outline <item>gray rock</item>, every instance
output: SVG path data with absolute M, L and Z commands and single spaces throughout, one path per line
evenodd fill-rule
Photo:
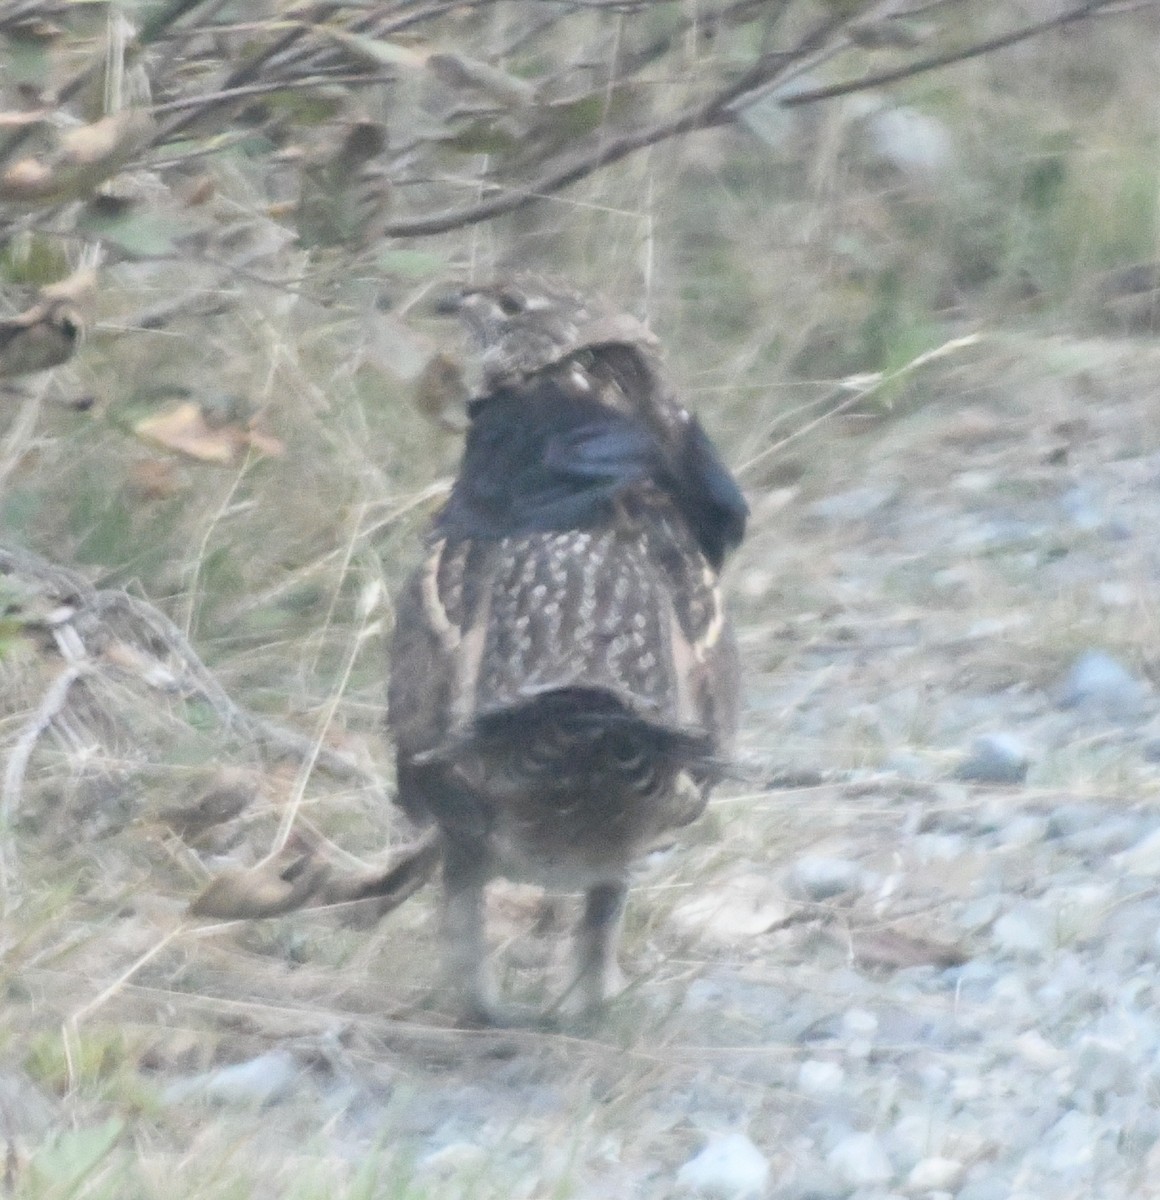
M 1119 868 L 1131 874 L 1152 877 L 1160 876 L 1160 830 L 1156 830 L 1126 850 L 1116 855 L 1115 862 Z
M 249 1060 L 175 1082 L 165 1090 L 164 1099 L 171 1103 L 178 1103 L 190 1098 L 201 1098 L 220 1103 L 258 1107 L 283 1099 L 301 1074 L 301 1067 L 293 1055 L 282 1051 L 274 1051 Z
M 863 883 L 862 868 L 855 862 L 835 857 L 807 855 L 799 859 L 791 869 L 787 883 L 791 893 L 802 898 L 814 901 L 821 901 L 849 892 L 860 891 Z
M 1127 1095 L 1133 1091 L 1140 1078 L 1140 1064 L 1138 1055 L 1118 1041 L 1085 1033 L 1078 1041 L 1073 1049 L 1077 1077 L 1082 1080 L 1085 1090 L 1094 1094 L 1100 1094 L 1109 1092 Z
M 453 1175 L 459 1172 L 477 1170 L 488 1161 L 489 1154 L 487 1149 L 475 1143 L 463 1141 L 449 1143 L 432 1151 L 423 1157 L 419 1164 L 422 1171 L 440 1175 Z
M 1080 531 L 1090 531 L 1098 529 L 1104 524 L 1104 517 L 1098 510 L 1086 490 L 1080 487 L 1072 487 L 1060 499 L 1060 505 L 1072 526 Z
M 1067 709 L 1075 709 L 1087 716 L 1102 717 L 1113 720 L 1129 720 L 1139 717 L 1143 711 L 1148 697 L 1148 687 L 1117 660 L 1104 651 L 1092 650 L 1081 654 L 1069 671 L 1062 685 L 1058 699 L 1059 707 Z
M 884 1184 L 894 1176 L 894 1169 L 886 1152 L 878 1138 L 870 1133 L 853 1133 L 844 1137 L 832 1148 L 827 1156 L 827 1164 L 850 1186 L 856 1188 Z
M 833 494 L 812 503 L 807 510 L 811 516 L 829 522 L 840 524 L 857 522 L 865 520 L 886 506 L 897 497 L 899 489 L 893 486 L 864 486 Z
M 1066 803 L 1058 806 L 1051 811 L 1048 817 L 1049 829 L 1049 837 L 1065 837 L 1086 830 L 1099 823 L 1105 815 L 1105 810 L 1099 806 L 1088 803 Z
M 1088 827 L 1079 829 L 1067 836 L 1065 840 L 1069 851 L 1087 855 L 1101 855 L 1114 854 L 1128 849 L 1146 836 L 1146 827 L 1139 818 L 1125 815 L 1110 815 Z
M 1025 780 L 1030 764 L 1030 758 L 1024 745 L 1016 736 L 1002 731 L 983 735 L 975 739 L 970 754 L 956 769 L 955 776 L 960 781 L 991 784 L 1017 784 Z
M 1010 1182 L 1003 1174 L 989 1172 L 983 1177 L 967 1183 L 955 1194 L 955 1200 L 1009 1200 L 1012 1194 Z
M 842 1015 L 842 1030 L 845 1037 L 850 1038 L 867 1038 L 872 1037 L 878 1032 L 879 1021 L 876 1015 L 868 1010 L 861 1008 L 851 1008 Z
M 1102 606 L 1113 609 L 1126 608 L 1132 605 L 1136 599 L 1136 593 L 1130 586 L 1120 581 L 1103 581 L 1097 585 L 1095 590 L 1096 598 Z
M 999 830 L 999 843 L 1007 848 L 1017 848 L 1037 844 L 1046 838 L 1049 827 L 1047 817 L 1029 813 L 1016 816 Z
M 1025 903 L 1018 905 L 995 922 L 992 932 L 996 947 L 1002 952 L 1018 955 L 1042 955 L 1054 948 L 1056 940 L 1056 928 L 1052 915 L 1036 905 Z
M 1085 1167 L 1090 1163 L 1101 1136 L 1105 1131 L 1096 1117 L 1073 1110 L 1064 1114 L 1043 1139 L 1042 1150 L 1046 1157 L 1048 1166 L 1053 1172 L 1062 1173 Z
M 953 1192 L 962 1177 L 964 1170 L 964 1164 L 956 1159 L 937 1156 L 931 1156 L 921 1160 L 912 1168 L 907 1177 L 907 1191 L 921 1193 L 933 1191 Z
M 797 1083 L 799 1089 L 807 1095 L 820 1096 L 838 1094 L 845 1080 L 845 1072 L 838 1063 L 816 1059 L 809 1059 L 802 1062 L 799 1068 Z
M 916 754 L 906 751 L 894 751 L 885 757 L 882 763 L 882 770 L 893 772 L 905 779 L 912 780 L 929 780 L 934 778 L 936 773 L 931 763 Z
M 735 1132 L 716 1136 L 696 1155 L 678 1170 L 676 1182 L 678 1187 L 706 1196 L 729 1200 L 744 1200 L 761 1196 L 765 1191 L 769 1174 L 769 1161 L 746 1135 Z

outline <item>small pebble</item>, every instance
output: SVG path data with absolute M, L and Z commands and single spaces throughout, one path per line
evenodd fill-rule
M 1096 590 L 1096 595 L 1100 604 L 1108 608 L 1125 608 L 1135 602 L 1136 595 L 1132 588 L 1122 582 L 1114 581 L 1106 581 L 1099 584 Z
M 679 1169 L 676 1180 L 678 1187 L 721 1200 L 744 1200 L 761 1196 L 767 1185 L 769 1173 L 769 1161 L 746 1135 L 739 1133 L 730 1133 L 715 1137 L 698 1154 Z
M 810 515 L 823 520 L 838 523 L 855 522 L 865 520 L 895 499 L 898 494 L 898 487 L 887 487 L 865 486 L 837 493 L 814 502 L 807 507 Z
M 1116 855 L 1114 860 L 1118 868 L 1126 873 L 1153 878 L 1160 875 L 1160 828 L 1128 849 Z
M 1093 883 L 1054 888 L 1049 892 L 1049 899 L 1057 914 L 1057 926 L 1061 943 L 1069 943 L 1098 935 L 1108 914 L 1113 911 L 1115 904 L 1115 891 L 1109 884 Z
M 1106 856 L 1129 850 L 1142 839 L 1143 828 L 1141 820 L 1135 816 L 1113 815 L 1093 823 L 1090 827 L 1074 832 L 1067 837 L 1067 846 L 1071 851 L 1083 854 Z
M 960 781 L 993 784 L 1015 784 L 1024 782 L 1031 762 L 1028 753 L 1022 742 L 1012 734 L 998 732 L 982 735 L 974 741 L 970 754 L 956 769 L 955 776 Z
M 1042 1069 L 1053 1069 L 1061 1065 L 1066 1059 L 1064 1052 L 1047 1041 L 1038 1031 L 1028 1030 L 1016 1037 L 1013 1042 L 1013 1047 L 1020 1057 L 1030 1065 Z
M 1077 486 L 1068 490 L 1060 499 L 1060 505 L 1074 528 L 1089 532 L 1100 528 L 1104 523 L 1104 519 L 1085 490 Z
M 961 835 L 949 833 L 926 833 L 916 837 L 913 844 L 915 852 L 920 861 L 925 862 L 941 861 L 950 862 L 966 853 L 970 847 L 968 840 Z
M 1098 650 L 1084 652 L 1074 663 L 1063 682 L 1058 699 L 1059 708 L 1078 710 L 1085 715 L 1102 717 L 1113 720 L 1127 720 L 1141 716 L 1147 697 L 1147 686 L 1111 655 Z
M 1056 945 L 1056 928 L 1050 914 L 1029 903 L 1022 903 L 1013 908 L 995 922 L 992 933 L 997 949 L 1008 954 L 1023 955 L 1035 955 L 1048 953 Z
M 848 1038 L 860 1037 L 865 1038 L 871 1037 L 878 1032 L 879 1022 L 875 1014 L 865 1009 L 853 1008 L 843 1014 L 842 1023 L 843 1034 Z
M 819 901 L 829 899 L 847 892 L 860 891 L 863 881 L 861 868 L 857 863 L 841 858 L 822 856 L 802 856 L 792 867 L 788 882 L 791 893 L 804 899 Z
M 220 1103 L 259 1107 L 279 1100 L 287 1094 L 301 1074 L 301 1067 L 290 1053 L 274 1051 L 250 1060 L 228 1066 L 171 1084 L 165 1091 L 165 1099 L 172 1103 L 179 1103 L 191 1097 L 201 1097 Z
M 1108 1038 L 1086 1035 L 1080 1038 L 1073 1050 L 1073 1057 L 1076 1064 L 1078 1078 L 1082 1079 L 1086 1091 L 1096 1095 L 1107 1093 L 1130 1095 L 1140 1077 L 1140 1064 L 1137 1056 L 1124 1046 Z
M 1047 818 L 1036 814 L 1027 813 L 1015 817 L 1001 828 L 998 837 L 1000 844 L 1009 848 L 1021 848 L 1037 844 L 1047 837 L 1049 826 Z
M 827 1156 L 827 1164 L 849 1185 L 854 1188 L 885 1184 L 894 1174 L 892 1165 L 879 1139 L 871 1133 L 853 1133 L 843 1138 L 832 1148 Z
M 804 1093 L 815 1096 L 823 1096 L 837 1093 L 841 1088 L 845 1080 L 845 1073 L 838 1063 L 812 1059 L 801 1063 L 798 1073 L 798 1088 Z
M 912 1168 L 907 1177 L 907 1187 L 909 1191 L 923 1193 L 934 1191 L 953 1191 L 962 1177 L 964 1169 L 963 1163 L 955 1159 L 933 1156 L 922 1159 Z
M 1043 1148 L 1046 1152 L 1048 1165 L 1052 1171 L 1061 1173 L 1071 1171 L 1085 1166 L 1091 1162 L 1094 1150 L 1100 1141 L 1101 1125 L 1098 1117 L 1072 1110 L 1064 1113 L 1043 1139 Z
M 1102 820 L 1105 814 L 1101 807 L 1088 803 L 1066 803 L 1055 807 L 1048 816 L 1049 834 L 1054 837 L 1064 837 L 1090 828 Z
M 449 1175 L 466 1170 L 477 1169 L 487 1161 L 488 1153 L 486 1149 L 474 1143 L 460 1141 L 450 1143 L 426 1155 L 420 1162 L 421 1168 L 434 1174 Z
M 1012 1200 L 1013 1195 L 1010 1183 L 999 1173 L 989 1173 L 983 1177 L 972 1181 L 966 1184 L 957 1192 L 955 1200 Z

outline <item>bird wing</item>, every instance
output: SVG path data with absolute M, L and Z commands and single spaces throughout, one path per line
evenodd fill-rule
M 587 691 L 613 697 L 629 715 L 658 728 L 715 741 L 723 717 L 714 676 L 728 665 L 728 639 L 716 574 L 662 497 L 643 496 L 634 507 L 623 505 L 619 522 L 591 530 L 538 531 L 500 539 L 438 538 L 399 601 L 390 691 L 391 725 L 404 753 L 426 753 L 469 735 L 476 720 L 562 690 Z

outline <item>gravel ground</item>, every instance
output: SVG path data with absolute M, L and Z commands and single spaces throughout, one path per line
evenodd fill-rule
M 118 1020 L 148 1030 L 149 1053 L 134 1062 L 155 1100 L 132 1119 L 136 1143 L 167 1162 L 227 1162 L 242 1144 L 251 1162 L 277 1164 L 251 1194 L 313 1194 L 344 1194 L 360 1178 L 368 1195 L 516 1197 L 704 1196 L 878 1200 L 1055 1200 L 1151 1196 L 1160 1177 L 1160 901 L 1160 706 L 1154 634 L 1160 553 L 1160 355 L 1135 345 L 1009 344 L 943 385 L 948 397 L 878 422 L 870 417 L 754 485 L 755 531 L 733 577 L 750 684 L 743 781 L 723 793 L 683 846 L 648 863 L 631 910 L 624 962 L 634 982 L 593 1037 L 449 1029 L 430 994 L 433 902 L 418 899 L 373 933 L 331 932 L 302 918 L 206 938 L 174 970 L 136 972 Z M 493 901 L 514 988 L 528 990 L 555 959 L 563 917 L 524 889 L 501 888 Z M 0 1114 L 27 1146 L 74 1104 L 15 1069 L 0 1078 Z M 199 1014 L 209 996 L 218 1009 L 212 1036 Z M 261 966 L 239 981 L 242 952 Z M 84 1112 L 96 1121 L 101 1097 L 89 1094 Z

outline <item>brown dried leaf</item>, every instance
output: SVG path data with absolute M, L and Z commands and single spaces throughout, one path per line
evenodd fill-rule
M 43 108 L 26 112 L 0 112 L 0 129 L 7 129 L 18 128 L 43 123 L 50 114 L 50 110 Z
M 14 163 L 0 175 L 0 200 L 19 203 L 30 203 L 47 199 L 52 196 L 55 186 L 54 174 L 47 166 L 33 158 L 25 158 Z
M 101 656 L 103 661 L 137 677 L 148 686 L 171 693 L 177 688 L 178 680 L 172 669 L 158 658 L 136 646 L 120 640 L 114 640 L 104 647 Z
M 327 864 L 312 864 L 304 858 L 281 872 L 275 864 L 246 869 L 231 869 L 219 874 L 190 905 L 188 911 L 190 916 L 229 920 L 266 918 L 279 915 L 302 907 L 316 892 L 330 870 Z
M 444 352 L 437 352 L 425 365 L 414 385 L 413 398 L 416 407 L 423 415 L 443 428 L 456 432 L 463 432 L 467 423 L 465 405 L 468 395 L 462 363 Z
M 779 886 L 766 874 L 750 872 L 732 878 L 681 903 L 672 913 L 673 922 L 685 933 L 723 945 L 744 945 L 756 937 L 780 926 L 787 918 L 789 907 Z
M 271 457 L 280 457 L 285 451 L 285 445 L 280 439 L 257 428 L 251 423 L 245 428 L 244 433 L 249 449 L 257 453 Z
M 217 182 L 213 176 L 207 173 L 195 179 L 182 196 L 184 204 L 189 207 L 197 207 L 207 202 L 215 196 L 217 188 Z
M 199 461 L 217 463 L 227 465 L 233 461 L 238 452 L 238 443 L 231 427 L 213 429 L 207 423 L 199 406 L 193 402 L 185 402 L 165 413 L 139 421 L 133 429 L 143 439 L 187 455 Z
M 257 781 L 251 774 L 235 770 L 223 769 L 208 789 L 192 803 L 174 806 L 161 812 L 160 817 L 168 823 L 177 835 L 187 841 L 194 840 L 206 830 L 234 819 L 251 805 L 257 794 Z
M 135 495 L 145 500 L 162 500 L 171 498 L 179 493 L 184 485 L 176 470 L 173 462 L 169 460 L 152 458 L 138 461 L 129 468 L 130 485 Z
M 98 281 L 98 273 L 94 269 L 87 268 L 76 271 L 66 278 L 40 288 L 41 299 L 48 301 L 64 301 L 76 304 L 85 304 L 94 296 Z
M 298 909 L 376 900 L 375 915 L 380 917 L 401 904 L 430 878 L 442 855 L 439 835 L 432 831 L 412 847 L 389 869 L 354 873 L 340 873 L 308 851 L 280 869 L 276 862 L 253 868 L 228 870 L 217 876 L 189 906 L 189 915 L 222 919 L 253 919 L 282 915 Z
M 85 195 L 114 173 L 150 140 L 155 127 L 153 120 L 147 113 L 130 109 L 61 133 L 54 153 L 45 159 L 27 158 L 14 163 L 0 177 L 0 200 L 26 204 L 59 203 Z
M 139 110 L 127 109 L 89 124 L 68 130 L 60 136 L 61 165 L 72 168 L 100 168 L 103 177 L 110 173 L 148 142 L 155 128 L 151 115 Z
M 164 413 L 141 420 L 134 427 L 134 432 L 144 440 L 188 456 L 200 462 L 228 465 L 238 460 L 248 451 L 277 457 L 284 452 L 284 445 L 279 439 L 255 429 L 251 424 L 229 423 L 211 424 L 201 406 L 191 401 L 187 401 Z

